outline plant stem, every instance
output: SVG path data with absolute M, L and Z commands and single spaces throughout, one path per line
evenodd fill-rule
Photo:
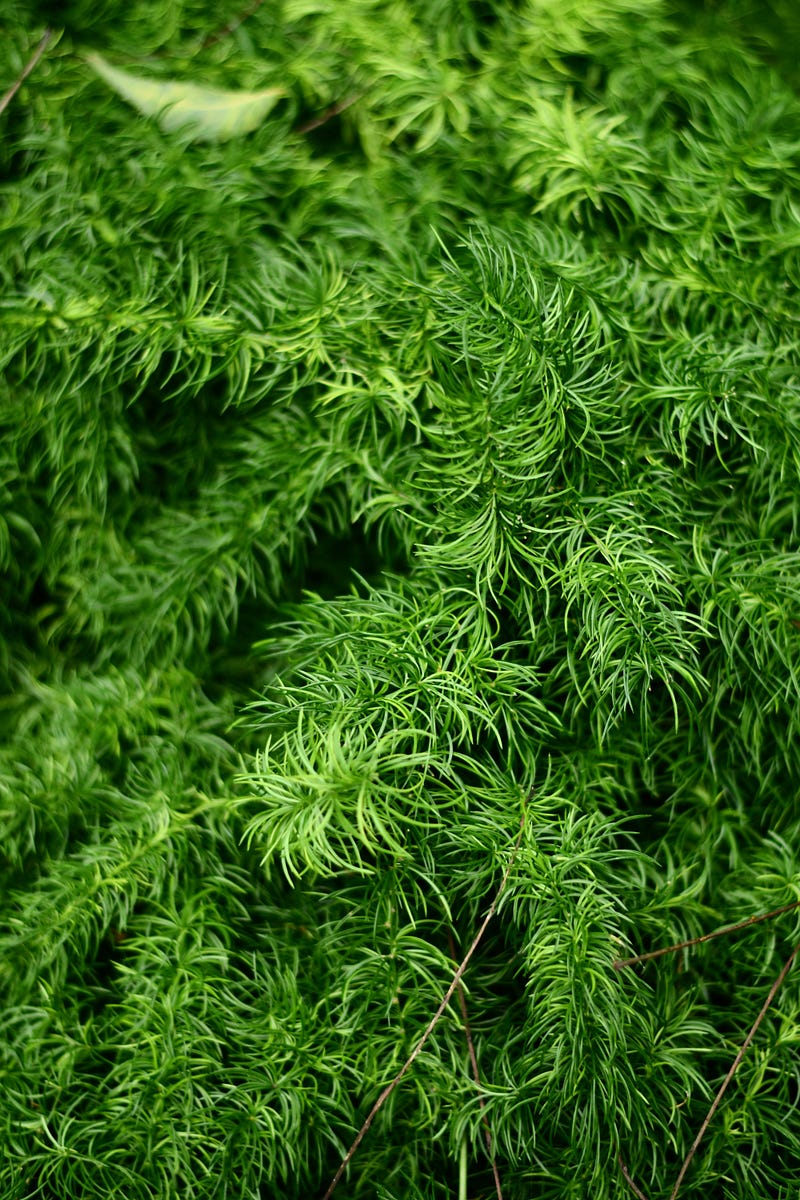
M 623 959 L 616 959 L 612 965 L 616 971 L 643 962 L 658 958 L 667 954 L 698 945 L 740 930 L 744 929 L 792 910 L 800 906 L 800 900 L 765 913 L 751 917 L 744 921 L 696 938 L 684 941 L 643 954 Z
M 383 1090 L 372 1108 L 323 1196 L 322 1200 L 329 1200 L 347 1167 L 357 1150 L 378 1112 L 418 1057 L 445 1010 L 455 990 L 495 911 L 506 886 L 521 843 L 525 819 L 524 814 L 520 821 L 520 829 L 510 858 L 497 893 L 466 954 L 458 968 L 436 1012 L 402 1068 L 391 1082 Z
M 469 1020 L 463 986 L 459 980 L 457 992 L 464 1025 L 473 1078 L 478 1090 L 478 1098 L 488 1156 L 491 1163 L 497 1199 L 503 1200 L 499 1174 L 493 1151 L 491 1131 L 485 1111 L 485 1105 L 481 1083 L 477 1058 Z M 448 936 L 451 958 L 456 959 L 456 953 L 453 932 L 449 929 Z
M 789 971 L 800 948 L 800 942 L 794 948 L 775 981 L 759 1013 L 716 1095 L 712 1104 L 684 1161 L 668 1200 L 677 1200 L 681 1185 L 689 1166 L 733 1076 L 742 1060 L 775 996 Z
M 47 28 L 42 36 L 34 53 L 24 67 L 17 79 L 0 100 L 0 114 L 6 109 L 27 77 L 32 73 L 43 55 L 46 48 L 52 37 L 52 30 Z
M 254 0 L 247 9 L 240 13 L 238 17 L 222 28 L 207 36 L 201 45 L 201 49 L 205 49 L 215 44 L 232 33 L 261 7 L 263 0 Z
M 621 1154 L 618 1154 L 618 1163 L 622 1172 L 623 1176 L 630 1187 L 639 1200 L 647 1200 L 645 1195 L 634 1181 L 630 1174 L 626 1164 Z

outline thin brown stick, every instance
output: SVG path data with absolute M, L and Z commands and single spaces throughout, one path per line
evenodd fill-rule
M 52 30 L 47 28 L 41 38 L 34 53 L 28 61 L 19 76 L 0 100 L 0 114 L 6 109 L 26 79 L 36 67 L 42 56 L 52 36 Z
M 800 907 L 800 900 L 763 914 L 751 917 L 744 921 L 696 938 L 671 945 L 654 951 L 624 959 L 617 959 L 612 964 L 613 968 L 617 970 L 657 958 L 677 951 L 695 946 L 726 935 L 736 932 Z
M 631 1176 L 624 1160 L 620 1152 L 618 1155 L 618 1163 L 624 1178 L 632 1190 L 639 1200 L 647 1200 L 647 1198 L 635 1182 Z
M 487 1152 L 491 1164 L 497 1200 L 503 1200 L 499 1174 L 493 1150 L 491 1130 L 485 1109 L 485 1105 L 478 1064 L 467 1008 L 463 985 L 459 979 L 457 993 L 463 1021 L 473 1077 L 478 1093 L 478 1099 L 481 1115 Z M 451 957 L 455 962 L 456 956 L 456 950 L 452 930 L 448 930 L 448 938 Z
M 217 43 L 227 36 L 231 34 L 260 8 L 265 0 L 254 0 L 254 2 L 236 18 L 227 25 L 214 33 L 207 36 L 201 44 L 201 49 L 205 49 Z
M 795 958 L 800 950 L 800 942 L 794 948 L 772 986 L 759 1014 L 749 1032 L 715 1097 L 706 1117 L 684 1161 L 668 1200 L 677 1200 L 680 1188 L 688 1168 L 734 1074 L 742 1060 L 775 996 L 789 971 Z
M 473 954 L 481 940 L 488 924 L 495 912 L 500 899 L 506 887 L 521 841 L 524 828 L 525 815 L 524 812 L 520 822 L 520 829 L 510 858 L 497 893 L 468 950 L 457 970 L 435 1014 L 403 1066 L 395 1077 L 382 1091 L 369 1113 L 322 1198 L 322 1200 L 329 1200 L 378 1112 L 418 1057 L 445 1010 Z
M 319 128 L 362 98 L 362 93 L 353 94 L 342 100 L 330 106 L 322 112 L 319 116 L 300 126 L 294 131 L 300 134 L 305 134 Z

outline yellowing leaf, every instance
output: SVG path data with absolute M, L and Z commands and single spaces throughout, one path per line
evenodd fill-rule
M 286 94 L 284 88 L 276 87 L 255 91 L 233 91 L 175 81 L 158 81 L 134 75 L 109 65 L 99 54 L 87 55 L 87 61 L 110 86 L 145 115 L 157 117 L 165 130 L 189 132 L 196 140 L 220 141 L 251 132 L 261 123 L 279 98 Z

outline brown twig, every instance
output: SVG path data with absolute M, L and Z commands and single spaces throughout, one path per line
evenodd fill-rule
M 621 1153 L 618 1156 L 618 1163 L 624 1178 L 632 1190 L 639 1200 L 647 1200 L 647 1198 L 632 1178 L 629 1172 Z
M 677 1200 L 680 1188 L 688 1168 L 734 1074 L 742 1060 L 775 996 L 789 971 L 795 958 L 800 950 L 800 942 L 793 950 L 773 984 L 760 1012 L 757 1017 L 716 1095 L 713 1102 L 685 1159 L 668 1200 Z
M 657 958 L 684 949 L 689 948 L 746 928 L 800 907 L 800 900 L 767 913 L 751 917 L 744 921 L 696 938 L 671 945 L 654 951 L 624 959 L 618 959 L 613 962 L 612 967 L 617 970 Z
M 455 990 L 495 911 L 507 884 L 521 841 L 524 828 L 525 816 L 523 812 L 516 842 L 496 895 L 469 948 L 458 968 L 435 1014 L 404 1064 L 393 1080 L 384 1088 L 370 1111 L 321 1200 L 329 1200 L 378 1112 L 418 1057 L 445 1010 Z
M 355 103 L 362 98 L 363 93 L 351 95 L 345 99 L 330 106 L 317 117 L 306 123 L 297 127 L 295 131 L 299 134 L 305 134 L 314 130 L 320 127 Z
M 478 1099 L 484 1131 L 484 1136 L 488 1157 L 491 1163 L 496 1192 L 497 1200 L 503 1200 L 499 1174 L 493 1151 L 492 1137 L 489 1122 L 485 1110 L 485 1104 L 481 1082 L 478 1063 L 467 1010 L 465 993 L 460 979 L 457 988 L 457 993 L 464 1026 L 473 1077 L 478 1093 Z M 451 957 L 455 962 L 456 956 L 456 950 L 452 930 L 448 930 L 448 938 Z
M 260 8 L 265 0 L 254 0 L 254 2 L 236 18 L 227 25 L 214 33 L 207 36 L 201 44 L 200 48 L 205 49 L 217 43 L 227 36 L 231 34 Z
M 31 74 L 40 60 L 52 36 L 52 30 L 47 28 L 42 36 L 34 53 L 24 67 L 17 79 L 0 100 L 0 114 L 6 109 L 27 77 Z

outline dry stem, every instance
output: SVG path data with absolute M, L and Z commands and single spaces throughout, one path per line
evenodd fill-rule
M 785 979 L 800 948 L 800 942 L 793 950 L 773 984 L 767 997 L 759 1013 L 716 1095 L 712 1104 L 684 1161 L 668 1200 L 677 1200 L 680 1186 L 705 1132 L 734 1074 L 742 1060 L 777 992 Z
M 370 1111 L 321 1200 L 329 1200 L 378 1112 L 418 1057 L 445 1010 L 455 990 L 495 911 L 505 888 L 522 839 L 525 817 L 523 813 L 518 835 L 510 858 L 497 893 L 468 950 L 457 970 L 435 1014 L 403 1066 L 392 1081 L 383 1090 Z
M 0 114 L 6 109 L 27 77 L 31 74 L 40 60 L 52 36 L 52 30 L 47 28 L 42 36 L 34 53 L 28 61 L 19 76 L 0 100 Z
M 726 935 L 749 927 L 792 910 L 800 906 L 800 900 L 765 913 L 751 917 L 744 921 L 696 938 L 681 942 L 653 951 L 624 959 L 618 959 L 613 962 L 612 967 L 617 970 L 661 957 L 667 954 L 695 946 Z
M 485 1104 L 480 1077 L 479 1068 L 470 1025 L 463 986 L 459 979 L 457 990 L 474 1081 L 478 1090 L 478 1099 L 481 1115 L 487 1152 L 492 1168 L 497 1200 L 503 1200 L 498 1168 L 494 1157 L 491 1131 L 485 1111 Z M 448 936 L 451 957 L 455 961 L 456 954 L 453 933 L 449 929 Z
M 236 18 L 227 25 L 214 33 L 207 36 L 201 45 L 201 49 L 205 49 L 215 44 L 232 33 L 261 7 L 264 0 L 254 0 L 254 2 Z

